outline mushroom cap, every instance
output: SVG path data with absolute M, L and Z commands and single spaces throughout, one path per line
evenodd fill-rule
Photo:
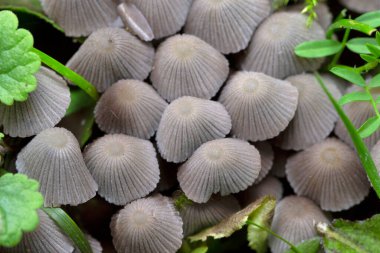
M 79 49 L 72 57 L 67 64 L 67 66 L 84 77 L 94 85 L 98 91 L 103 92 L 112 84 L 121 79 L 132 79 L 143 80 L 147 78 L 152 69 L 154 57 L 154 50 L 152 46 L 143 42 L 123 29 L 117 28 L 105 28 L 96 31 L 89 36 Z
M 298 100 L 298 90 L 288 82 L 273 78 L 262 73 L 241 71 L 234 74 L 222 91 L 219 100 L 226 108 L 232 119 L 232 133 L 239 138 L 254 141 L 260 141 L 275 137 L 286 128 L 296 112 Z
M 156 152 L 151 142 L 121 134 L 115 134 L 111 135 L 106 135 L 98 139 L 88 146 L 84 153 L 84 158 L 87 166 L 90 172 L 99 186 L 98 192 L 100 196 L 104 197 L 109 202 L 118 205 L 124 205 L 132 201 L 147 195 L 155 189 L 160 178 L 160 173 L 156 156 Z
M 2 125 L 4 133 L 14 137 L 28 137 L 37 134 L 46 129 L 53 127 L 63 118 L 70 103 L 70 92 L 68 87 L 63 79 L 53 71 L 42 66 L 39 71 L 35 75 L 37 79 L 37 89 L 31 93 L 26 101 L 20 102 L 15 102 L 11 107 L 0 103 L 0 125 Z
M 371 155 L 378 171 L 380 175 L 380 141 L 378 142 L 372 147 L 371 151 Z
M 286 167 L 286 172 L 287 178 L 294 191 L 299 195 L 305 196 L 313 200 L 320 205 L 323 210 L 332 211 L 340 211 L 348 209 L 364 200 L 368 194 L 370 189 L 370 185 L 365 172 L 354 150 L 341 141 L 335 138 L 329 138 L 322 142 L 317 144 L 289 158 Z
M 159 151 L 162 157 L 167 161 L 177 163 L 185 161 L 200 145 L 208 141 L 224 137 L 231 131 L 231 118 L 223 105 L 217 102 L 191 97 L 182 97 L 172 102 L 166 109 L 162 117 L 157 131 L 156 138 Z
M 238 202 L 235 197 L 231 196 L 224 197 L 214 197 L 210 199 L 207 203 L 201 204 L 192 202 L 194 203 L 186 206 L 180 210 L 180 214 L 182 218 L 183 222 L 184 235 L 187 236 L 195 233 L 199 231 L 204 228 L 212 226 L 218 223 L 225 218 L 226 218 L 239 211 L 240 207 Z
M 103 249 L 99 241 L 95 239 L 91 236 L 87 234 L 85 235 L 91 247 L 93 253 L 102 253 L 103 251 Z M 81 252 L 79 248 L 74 248 L 76 249 L 72 252 L 75 253 L 81 253 Z
M 260 155 L 261 161 L 261 169 L 258 177 L 255 182 L 255 185 L 259 183 L 267 176 L 271 169 L 273 165 L 274 157 L 274 153 L 272 147 L 269 143 L 270 142 L 258 142 L 254 144 L 255 146 L 258 150 Z
M 64 29 L 66 35 L 75 37 L 86 36 L 98 29 L 106 27 L 113 23 L 117 19 L 116 4 L 113 0 L 104 0 L 100 1 L 88 0 L 40 0 L 44 11 L 51 19 Z
M 299 96 L 297 109 L 294 117 L 286 129 L 279 136 L 275 138 L 275 144 L 283 149 L 301 150 L 306 148 L 325 139 L 332 131 L 338 119 L 337 113 L 327 96 L 315 78 L 312 74 L 302 74 L 300 75 L 292 76 L 286 79 L 294 86 L 298 89 Z M 326 82 L 326 84 L 333 96 L 338 99 L 341 96 L 340 92 L 334 84 Z
M 246 48 L 254 32 L 261 21 L 267 17 L 271 11 L 271 1 L 267 0 L 195 0 L 190 10 L 185 29 L 185 33 L 194 34 L 207 42 L 224 54 L 235 53 Z
M 155 39 L 157 39 L 168 36 L 174 34 L 179 31 L 184 24 L 193 0 L 143 0 L 145 1 L 137 0 L 128 0 L 137 6 L 144 15 L 148 21 L 153 31 Z
M 24 174 L 40 182 L 40 190 L 44 197 L 44 207 L 50 207 L 68 204 L 71 205 L 77 205 L 85 202 L 95 196 L 98 187 L 91 175 L 86 166 L 77 140 L 71 132 L 63 128 L 51 128 L 43 131 L 33 138 L 21 151 L 17 156 L 16 167 L 19 172 Z
M 16 247 L 8 248 L 0 247 L 0 252 L 5 253 L 43 253 L 47 252 L 62 253 L 72 253 L 74 249 L 72 243 L 49 216 L 43 211 L 40 208 L 37 212 L 39 217 L 39 223 L 37 228 L 32 232 L 24 233 L 21 241 Z
M 317 232 L 315 228 L 315 223 L 320 222 L 330 223 L 329 221 L 322 211 L 315 203 L 308 199 L 303 197 L 289 196 L 279 202 L 276 206 L 271 228 L 272 231 L 294 244 L 297 244 L 304 240 L 310 239 L 313 237 L 317 236 Z M 278 239 L 273 236 L 269 236 L 269 247 L 273 253 L 284 253 L 290 247 L 279 239 Z
M 322 73 L 321 75 L 323 80 L 327 83 L 329 83 L 333 84 L 337 87 L 341 94 L 345 94 L 347 89 L 349 88 L 349 86 L 348 82 L 343 79 L 331 74 L 327 73 Z
M 172 101 L 182 96 L 191 96 L 208 99 L 214 96 L 227 78 L 229 71 L 229 64 L 226 58 L 209 44 L 194 36 L 186 35 L 176 35 L 169 38 L 160 45 L 155 56 L 154 67 L 151 76 L 152 83 L 162 97 L 169 101 Z
M 95 108 L 95 120 L 101 130 L 107 133 L 121 133 L 145 139 L 148 139 L 153 136 L 158 127 L 162 115 L 167 105 L 167 104 L 157 93 L 151 86 L 141 81 L 135 80 L 121 80 L 114 84 L 102 95 Z
M 328 5 L 325 3 L 321 2 L 315 7 L 315 11 L 317 15 L 316 21 L 320 24 L 323 29 L 327 31 L 333 20 L 333 15 L 330 10 Z M 287 11 L 290 11 L 301 12 L 305 7 L 304 3 L 300 3 L 298 4 L 292 5 L 287 8 Z
M 380 2 L 377 0 L 365 0 L 361 1 L 355 0 L 339 0 L 341 4 L 349 9 L 358 13 L 362 13 L 379 10 L 380 8 Z
M 298 57 L 294 52 L 294 48 L 300 43 L 311 40 L 321 40 L 325 38 L 325 33 L 322 27 L 315 22 L 309 29 L 306 25 L 307 18 L 303 14 L 292 12 L 278 12 L 273 14 L 262 23 L 260 25 L 255 33 L 249 46 L 245 57 L 242 63 L 242 69 L 251 71 L 262 72 L 266 74 L 280 79 L 307 71 L 317 70 L 325 60 L 320 58 L 316 59 L 311 59 Z
M 198 203 L 204 203 L 208 201 L 212 194 L 219 193 L 224 196 L 244 190 L 254 183 L 260 173 L 261 167 L 260 155 L 257 149 L 252 145 L 245 141 L 237 139 L 227 138 L 209 141 L 198 148 L 185 164 L 183 164 L 179 169 L 177 177 L 181 188 L 188 198 Z
M 157 195 L 152 197 L 137 200 L 127 205 L 113 217 L 110 225 L 114 246 L 119 253 L 158 253 L 175 252 L 181 247 L 183 236 L 182 221 L 172 202 L 169 198 Z

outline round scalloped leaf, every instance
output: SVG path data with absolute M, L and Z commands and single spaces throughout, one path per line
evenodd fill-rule
M 17 29 L 18 25 L 18 20 L 15 14 L 10 11 L 0 11 L 0 102 L 1 102 L 7 105 L 12 105 L 14 101 L 25 101 L 27 98 L 29 93 L 35 90 L 37 86 L 37 81 L 33 74 L 37 72 L 41 64 L 39 56 L 32 52 L 33 44 L 34 40 L 32 34 L 28 31 L 24 29 Z

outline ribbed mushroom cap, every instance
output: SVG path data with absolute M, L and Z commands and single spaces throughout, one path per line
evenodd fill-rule
M 271 146 L 268 142 L 258 142 L 254 144 L 255 146 L 258 150 L 260 155 L 261 161 L 261 169 L 258 177 L 255 181 L 255 185 L 256 184 L 262 181 L 268 174 L 272 167 L 274 159 L 274 154 L 273 150 Z
M 152 197 L 137 200 L 125 206 L 120 212 L 113 216 L 111 223 L 111 231 L 114 245 L 118 253 L 174 253 L 181 247 L 183 235 L 182 221 L 172 202 L 169 198 L 157 195 Z
M 351 102 L 343 106 L 344 111 L 355 127 L 357 129 L 361 127 L 369 118 L 376 116 L 372 106 L 368 101 L 363 102 Z M 343 122 L 339 119 L 335 127 L 334 132 L 339 138 L 348 144 L 352 147 L 355 147 L 348 132 Z M 368 137 L 363 140 L 366 145 L 370 150 L 380 139 L 380 130 L 376 130 L 372 135 Z M 355 85 L 347 89 L 347 93 L 363 91 L 363 89 Z M 380 94 L 380 89 L 372 89 L 371 92 L 374 97 L 378 97 Z M 380 106 L 377 107 L 380 109 Z
M 95 120 L 101 130 L 107 133 L 122 133 L 141 138 L 148 139 L 153 136 L 158 127 L 162 115 L 167 105 L 167 104 L 157 93 L 151 86 L 143 82 L 136 80 L 120 80 L 109 88 L 102 96 L 95 107 Z
M 302 150 L 325 139 L 332 131 L 338 118 L 337 112 L 331 103 L 329 99 L 315 78 L 312 74 L 302 74 L 300 75 L 292 76 L 286 79 L 294 86 L 298 89 L 299 97 L 297 110 L 293 119 L 285 131 L 280 134 L 275 140 L 275 144 L 284 149 Z M 336 86 L 328 82 L 325 83 L 335 98 L 339 99 L 340 93 Z
M 331 24 L 333 19 L 333 15 L 330 10 L 327 4 L 322 2 L 320 3 L 318 3 L 315 9 L 315 11 L 317 15 L 316 21 L 320 24 L 323 29 L 327 31 L 328 28 Z M 304 3 L 300 3 L 298 4 L 292 5 L 287 8 L 288 12 L 289 11 L 301 12 L 305 7 Z
M 380 175 L 380 142 L 377 142 L 376 145 L 374 145 L 371 151 L 371 154 L 374 162 L 379 173 Z
M 153 31 L 155 39 L 158 39 L 170 35 L 174 34 L 179 31 L 184 24 L 191 5 L 193 0 L 143 0 L 145 1 L 137 0 L 127 0 L 136 5 L 141 11 L 147 19 Z
M 377 0 L 365 0 L 361 1 L 355 0 L 340 0 L 341 4 L 348 8 L 349 9 L 356 12 L 361 13 L 379 10 L 380 8 L 380 2 Z
M 346 144 L 335 138 L 329 138 L 324 141 L 313 146 L 289 158 L 286 167 L 286 172 L 287 178 L 294 191 L 299 195 L 305 196 L 313 200 L 320 205 L 323 210 L 332 211 L 340 211 L 348 209 L 355 205 L 360 203 L 368 194 L 370 189 L 370 185 L 365 172 L 355 152 Z
M 41 132 L 28 143 L 17 156 L 16 167 L 19 172 L 25 174 L 29 177 L 37 180 L 40 184 L 40 190 L 44 197 L 44 206 L 49 207 L 63 205 L 67 204 L 72 205 L 77 205 L 85 202 L 95 196 L 98 187 L 91 175 L 86 166 L 77 140 L 71 132 L 63 128 L 50 128 Z
M 202 204 L 194 203 L 194 202 L 184 207 L 180 210 L 180 214 L 182 218 L 183 222 L 184 235 L 187 236 L 195 233 L 199 231 L 204 228 L 212 226 L 218 223 L 225 218 L 226 218 L 239 211 L 240 207 L 238 202 L 235 197 L 231 196 L 224 197 L 214 197 L 210 199 L 207 203 Z
M 156 136 L 157 144 L 161 155 L 166 161 L 178 163 L 185 161 L 200 145 L 208 141 L 224 137 L 231 131 L 231 119 L 228 113 L 222 104 L 212 101 L 191 97 L 181 97 L 170 104 L 165 110 L 161 120 L 159 126 Z
M 15 102 L 11 107 L 0 103 L 0 125 L 2 125 L 4 133 L 14 137 L 28 137 L 39 133 L 45 129 L 53 127 L 63 118 L 70 103 L 70 91 L 64 80 L 54 72 L 42 66 L 39 71 L 35 75 L 37 79 L 37 89 L 31 93 L 26 101 L 22 102 Z
M 153 66 L 154 54 L 154 50 L 152 46 L 143 42 L 123 29 L 117 28 L 104 28 L 92 33 L 70 60 L 67 64 L 68 67 L 80 74 L 93 84 L 99 92 L 104 92 L 112 84 L 121 79 L 132 79 L 143 80 L 147 78 Z
M 79 0 L 39 0 L 42 4 L 44 12 L 60 26 L 64 29 L 66 35 L 78 37 L 83 36 L 88 36 L 92 31 L 109 26 L 117 18 L 116 7 L 116 3 L 112 0 Z
M 224 54 L 235 53 L 247 47 L 248 43 L 257 27 L 259 23 L 269 15 L 271 10 L 271 1 L 267 0 L 195 0 L 189 13 L 184 32 L 196 35 L 210 44 Z
M 237 139 L 227 138 L 210 141 L 204 144 L 197 149 L 187 162 L 182 165 L 179 169 L 177 178 L 183 191 L 188 198 L 198 203 L 204 203 L 208 201 L 212 194 L 219 193 L 224 196 L 244 190 L 254 183 L 260 173 L 261 167 L 260 155 L 256 148 L 245 141 Z
M 318 69 L 323 62 L 323 59 L 309 59 L 296 56 L 293 49 L 300 43 L 311 40 L 321 40 L 325 38 L 325 32 L 315 21 L 309 29 L 306 25 L 306 18 L 303 14 L 291 12 L 279 12 L 273 14 L 261 24 L 255 33 L 249 47 L 246 55 L 242 63 L 242 69 L 247 70 L 261 72 L 280 79 L 307 71 L 312 71 Z
M 321 74 L 321 75 L 323 79 L 326 83 L 330 83 L 335 85 L 337 87 L 341 94 L 345 94 L 347 89 L 349 88 L 349 86 L 348 82 L 343 79 L 331 74 L 327 73 L 326 73 Z
M 278 202 L 281 198 L 282 198 L 284 189 L 283 188 L 282 183 L 277 178 L 270 176 L 264 178 L 259 184 L 255 184 L 251 186 L 247 189 L 239 194 L 239 199 L 242 206 L 246 206 L 267 195 L 274 196 Z
M 46 253 L 50 252 L 59 253 L 69 253 L 73 252 L 74 248 L 71 242 L 55 223 L 46 213 L 41 210 L 38 210 L 39 224 L 37 228 L 32 232 L 24 233 L 21 241 L 17 246 L 10 248 L 6 248 L 0 247 L 0 252 L 5 253 Z
M 232 119 L 232 133 L 239 138 L 254 141 L 265 140 L 276 136 L 287 127 L 296 112 L 298 100 L 298 93 L 296 88 L 292 86 L 289 82 L 276 79 L 261 73 L 253 72 L 237 72 L 228 82 L 221 94 L 219 100 L 226 108 Z
M 99 186 L 98 194 L 103 197 L 109 202 L 118 205 L 124 205 L 138 198 L 144 197 L 154 190 L 160 178 L 160 173 L 156 156 L 156 152 L 151 142 L 121 134 L 116 134 L 112 135 L 106 135 L 98 139 L 86 148 L 84 155 L 85 161 L 88 168 L 95 180 Z
M 229 64 L 226 58 L 211 46 L 200 39 L 192 35 L 176 35 L 163 42 L 158 49 L 155 58 L 154 67 L 151 76 L 152 83 L 162 97 L 169 101 L 171 101 L 182 96 L 191 96 L 208 99 L 214 96 L 227 78 L 229 71 Z
M 86 237 L 91 247 L 92 251 L 92 253 L 102 253 L 103 251 L 103 249 L 99 241 L 98 241 L 91 236 L 87 234 L 86 233 Z M 76 249 L 72 252 L 75 253 L 81 253 L 81 252 L 78 248 L 74 248 Z
M 319 207 L 310 200 L 304 197 L 288 196 L 279 202 L 276 208 L 272 223 L 271 230 L 273 231 L 293 244 L 297 244 L 304 240 L 310 239 L 318 235 L 314 225 L 318 222 L 330 223 L 327 218 Z M 278 239 L 273 236 L 269 236 L 269 246 L 272 252 L 273 253 L 283 253 L 290 248 L 289 246 L 279 239 Z

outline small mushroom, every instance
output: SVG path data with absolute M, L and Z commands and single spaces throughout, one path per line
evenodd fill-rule
M 273 14 L 262 23 L 260 25 L 255 33 L 249 46 L 245 57 L 242 63 L 242 69 L 249 71 L 262 72 L 273 77 L 282 79 L 291 75 L 299 74 L 305 71 L 310 71 L 317 70 L 325 60 L 321 59 L 310 59 L 298 57 L 294 52 L 294 48 L 300 43 L 311 40 L 321 40 L 325 38 L 325 33 L 322 27 L 315 22 L 309 29 L 306 25 L 307 18 L 303 14 L 291 12 L 278 12 Z
M 77 140 L 72 133 L 63 128 L 51 128 L 43 131 L 31 140 L 21 151 L 17 156 L 16 165 L 18 172 L 25 174 L 29 177 L 37 180 L 40 184 L 40 190 L 44 197 L 44 207 L 52 207 L 62 205 L 77 205 L 85 202 L 95 196 L 98 187 L 91 175 L 86 166 Z
M 160 195 L 156 195 L 152 197 L 137 200 L 125 206 L 123 209 L 113 216 L 110 227 L 114 245 L 118 253 L 175 253 L 181 247 L 183 236 L 183 223 L 171 200 Z
M 156 138 L 159 151 L 162 157 L 169 162 L 179 163 L 184 161 L 202 144 L 208 141 L 224 137 L 231 131 L 231 120 L 229 115 L 223 105 L 217 102 L 193 97 L 181 97 L 170 104 L 166 109 L 162 117 L 157 131 Z
M 107 133 L 121 133 L 141 138 L 148 139 L 153 136 L 158 127 L 162 115 L 167 105 L 167 104 L 157 93 L 151 86 L 143 82 L 136 80 L 121 80 L 114 84 L 102 95 L 95 108 L 95 120 L 101 130 Z
M 128 32 L 119 28 L 104 28 L 92 33 L 79 49 L 72 57 L 67 64 L 67 66 L 83 76 L 95 86 L 99 92 L 103 92 L 115 82 L 122 79 L 132 79 L 143 80 L 147 78 L 152 69 L 154 56 L 154 50 L 152 46 L 139 40 Z
M 234 74 L 222 91 L 219 100 L 226 108 L 232 119 L 232 133 L 239 138 L 254 141 L 260 141 L 275 137 L 286 128 L 296 112 L 298 100 L 298 93 L 296 88 L 292 86 L 289 82 L 276 79 L 262 73 L 241 71 Z
M 106 27 L 113 23 L 117 19 L 116 5 L 115 1 L 111 0 L 40 0 L 44 11 L 51 19 L 64 29 L 66 35 L 75 37 L 86 36 L 98 29 Z
M 182 165 L 179 169 L 177 177 L 181 188 L 188 198 L 198 203 L 204 203 L 208 201 L 212 194 L 220 193 L 223 196 L 239 192 L 246 189 L 254 183 L 260 173 L 261 167 L 260 155 L 257 149 L 252 145 L 245 141 L 237 139 L 227 138 L 210 141 L 205 143 L 197 149 L 187 162 Z
M 310 239 L 318 235 L 315 227 L 315 223 L 322 222 L 329 223 L 329 221 L 321 209 L 310 200 L 304 197 L 288 196 L 279 202 L 275 209 L 275 211 L 272 223 L 271 230 L 293 244 L 301 243 L 304 240 Z M 289 249 L 289 245 L 285 243 L 281 240 L 273 236 L 269 236 L 269 246 L 272 252 L 273 253 L 284 253 Z
M 358 13 L 362 13 L 374 11 L 378 11 L 380 8 L 380 1 L 378 0 L 364 0 L 360 1 L 356 0 L 339 0 L 341 4 L 349 9 Z
M 339 211 L 346 210 L 363 201 L 368 194 L 370 189 L 370 185 L 365 172 L 354 150 L 341 141 L 335 138 L 329 138 L 322 142 L 314 145 L 307 149 L 289 158 L 286 167 L 286 172 L 287 178 L 294 191 L 299 195 L 305 196 L 313 200 L 320 205 L 323 210 L 332 211 Z
M 267 142 L 258 142 L 254 144 L 257 149 L 258 149 L 261 159 L 261 169 L 258 177 L 255 182 L 255 185 L 259 183 L 267 176 L 271 169 L 273 165 L 274 157 L 274 153 L 271 145 Z
M 252 35 L 259 24 L 270 14 L 271 8 L 271 1 L 267 0 L 221 0 L 217 1 L 203 0 L 195 0 L 191 7 L 185 28 L 185 33 L 194 34 L 207 42 L 224 54 L 235 53 L 246 48 Z
M 35 75 L 37 79 L 37 89 L 31 93 L 26 101 L 22 102 L 15 102 L 11 107 L 0 103 L 0 125 L 2 125 L 4 133 L 14 137 L 28 137 L 37 134 L 46 129 L 53 127 L 63 118 L 70 103 L 70 91 L 65 81 L 53 71 L 42 66 L 39 71 Z
M 151 76 L 152 83 L 162 97 L 169 101 L 172 101 L 182 96 L 191 96 L 208 99 L 214 96 L 227 78 L 229 71 L 228 62 L 226 58 L 211 46 L 194 35 L 177 35 L 169 38 L 161 44 L 157 51 L 154 63 L 154 67 Z
M 160 173 L 156 156 L 156 152 L 151 142 L 121 134 L 114 134 L 112 135 L 106 135 L 98 139 L 88 146 L 84 153 L 84 158 L 90 172 L 99 186 L 98 194 L 103 197 L 109 202 L 118 205 L 124 205 L 132 201 L 147 195 L 155 189 L 160 178 Z

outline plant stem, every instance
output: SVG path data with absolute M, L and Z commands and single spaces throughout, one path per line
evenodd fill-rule
M 329 63 L 328 69 L 330 69 L 335 66 L 338 62 L 346 46 L 347 42 L 348 41 L 351 29 L 347 28 L 345 31 L 344 36 L 341 43 L 342 47 L 338 53 L 336 54 L 335 55 L 333 59 L 330 64 Z
M 296 253 L 301 253 L 297 248 L 297 247 L 287 240 L 274 232 L 271 230 L 265 227 L 259 225 L 249 220 L 245 223 L 255 226 L 267 232 L 280 240 L 289 245 L 291 250 Z
M 40 57 L 42 62 L 63 76 L 75 84 L 88 94 L 88 95 L 96 101 L 99 97 L 99 95 L 95 87 L 89 82 L 81 76 L 67 67 L 62 64 L 53 58 L 39 50 L 33 47 L 32 52 L 36 53 Z
M 370 63 L 366 63 L 365 65 L 355 68 L 355 69 L 358 73 L 367 72 L 377 67 L 378 66 L 378 62 L 368 62 Z
M 376 103 L 370 91 L 370 88 L 368 86 L 364 86 L 364 88 L 367 94 L 369 95 L 371 104 L 377 117 L 380 118 L 380 114 L 377 107 Z
M 362 164 L 374 189 L 379 199 L 380 197 L 380 177 L 376 167 L 369 151 L 367 147 L 358 133 L 355 127 L 342 108 L 333 97 L 324 83 L 319 73 L 314 71 L 315 76 L 317 80 L 328 97 L 335 108 L 337 112 L 344 124 L 347 129 L 354 144 Z

